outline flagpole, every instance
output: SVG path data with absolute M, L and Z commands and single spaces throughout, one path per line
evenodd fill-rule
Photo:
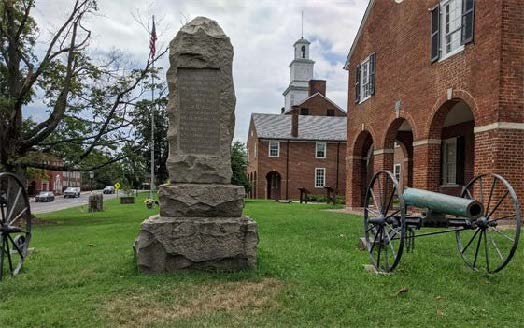
M 151 81 L 151 137 L 150 141 L 151 145 L 150 147 L 151 151 L 150 157 L 151 156 L 150 163 L 151 161 L 150 170 L 150 199 L 153 199 L 154 181 L 154 111 L 155 107 L 154 92 L 154 54 L 151 60 L 152 60 Z M 154 15 L 153 17 L 153 30 L 154 28 Z

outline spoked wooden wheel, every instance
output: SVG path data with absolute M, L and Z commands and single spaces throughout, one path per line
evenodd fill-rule
M 406 230 L 404 201 L 396 179 L 391 172 L 385 171 L 379 171 L 374 175 L 366 192 L 364 208 L 364 234 L 367 250 L 374 266 L 378 272 L 392 272 L 399 262 L 403 251 Z
M 18 178 L 14 174 L 8 173 L 0 173 L 0 280 L 7 271 L 13 276 L 19 273 L 27 253 L 29 243 L 31 236 L 31 220 L 30 205 L 25 188 Z
M 461 256 L 469 267 L 476 269 L 484 268 L 489 273 L 495 273 L 503 269 L 512 258 L 517 248 L 521 226 L 521 212 L 516 193 L 509 183 L 502 176 L 495 174 L 485 174 L 474 178 L 463 190 L 460 197 L 474 199 L 482 203 L 484 207 L 484 215 L 471 222 L 471 229 L 457 231 L 456 236 L 458 248 Z

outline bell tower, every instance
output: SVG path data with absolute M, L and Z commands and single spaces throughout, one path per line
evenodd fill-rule
M 294 58 L 290 64 L 290 84 L 283 94 L 285 98 L 285 110 L 287 111 L 294 105 L 299 103 L 308 97 L 308 82 L 313 79 L 314 61 L 309 58 L 309 50 L 310 42 L 302 37 L 294 43 Z

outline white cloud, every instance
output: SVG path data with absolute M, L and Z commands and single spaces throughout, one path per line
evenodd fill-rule
M 158 48 L 165 47 L 188 18 L 203 16 L 216 20 L 230 38 L 235 49 L 234 68 L 234 79 L 237 98 L 235 140 L 246 140 L 250 114 L 254 112 L 278 113 L 284 102 L 282 93 L 289 83 L 289 65 L 293 55 L 292 45 L 301 35 L 301 11 L 304 10 L 304 36 L 311 41 L 310 57 L 315 61 L 315 78 L 327 80 L 327 95 L 343 108 L 347 107 L 347 72 L 342 69 L 345 58 L 357 31 L 368 0 L 295 0 L 291 1 L 271 0 L 160 0 L 147 2 L 142 0 L 99 0 L 99 14 L 89 19 L 90 27 L 93 31 L 92 49 L 100 51 L 118 49 L 127 54 L 139 64 L 147 60 L 148 50 L 148 35 L 146 30 L 135 21 L 133 14 L 138 12 L 147 20 L 153 13 L 157 18 L 157 30 L 159 35 Z M 39 0 L 34 12 L 43 37 L 47 31 L 56 28 L 72 4 L 72 0 Z M 165 69 L 168 65 L 166 56 L 161 64 Z

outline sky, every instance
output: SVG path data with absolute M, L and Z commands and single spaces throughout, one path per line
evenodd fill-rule
M 145 66 L 148 55 L 148 33 L 144 25 L 149 23 L 151 15 L 155 15 L 158 38 L 157 52 L 167 47 L 183 24 L 198 16 L 204 16 L 217 21 L 230 38 L 234 48 L 233 76 L 237 101 L 236 108 L 235 140 L 246 141 L 250 113 L 279 113 L 284 104 L 283 92 L 289 84 L 289 65 L 293 57 L 293 43 L 301 37 L 302 10 L 304 14 L 304 37 L 310 41 L 310 58 L 315 61 L 314 78 L 327 81 L 327 96 L 346 111 L 347 105 L 347 72 L 343 68 L 349 50 L 360 25 L 368 0 L 157 0 L 98 0 L 99 12 L 85 23 L 93 31 L 90 51 L 103 52 L 117 49 L 129 57 L 136 67 Z M 37 0 L 33 14 L 39 26 L 42 46 L 52 30 L 56 30 L 72 6 L 74 0 Z M 41 99 L 36 99 L 27 112 L 37 120 L 45 115 L 45 102 Z M 169 65 L 167 55 L 159 63 L 164 68 L 163 77 Z

